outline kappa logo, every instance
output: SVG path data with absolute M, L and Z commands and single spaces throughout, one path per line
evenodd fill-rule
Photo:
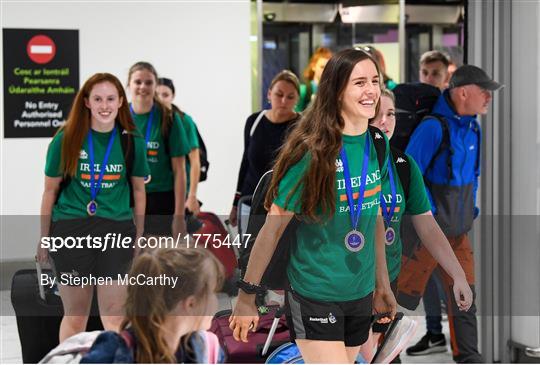
M 83 148 L 80 152 L 80 159 L 83 159 L 84 160 L 88 158 L 88 154 L 87 153 Z
M 397 161 L 396 159 L 396 163 L 406 163 L 406 160 L 401 157 L 398 157 Z
M 377 131 L 375 134 L 375 139 L 382 139 L 383 138 Z
M 343 163 L 341 159 L 336 159 L 336 163 L 335 161 L 336 167 L 336 172 L 343 172 Z
M 337 320 L 335 316 L 331 313 L 329 313 L 328 318 L 330 323 L 333 324 L 337 322 Z

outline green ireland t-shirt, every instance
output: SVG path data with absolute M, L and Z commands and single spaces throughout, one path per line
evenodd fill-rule
M 97 208 L 96 216 L 116 220 L 127 220 L 132 218 L 132 210 L 130 206 L 130 191 L 126 175 L 125 161 L 118 129 L 115 138 L 105 170 L 100 189 L 96 198 Z M 72 178 L 70 182 L 61 192 L 57 202 L 53 208 L 52 221 L 88 217 L 87 206 L 91 199 L 90 188 L 90 166 L 88 141 L 85 137 L 80 153 L 76 173 Z M 49 177 L 59 177 L 63 176 L 61 161 L 62 140 L 65 132 L 61 131 L 53 138 L 49 146 L 46 159 L 45 175 Z M 149 168 L 145 156 L 144 140 L 137 132 L 133 132 L 134 156 L 132 171 L 132 176 L 143 177 L 149 173 Z M 93 131 L 94 159 L 94 175 L 97 183 L 103 160 L 112 131 L 104 133 Z
M 418 167 L 413 158 L 409 156 L 410 172 L 410 177 L 409 196 L 405 202 L 403 187 L 399 179 L 395 165 L 397 163 L 402 163 L 393 156 L 391 165 L 394 179 L 396 182 L 396 188 L 397 204 L 391 222 L 391 226 L 396 233 L 396 237 L 393 243 L 386 245 L 386 257 L 389 276 L 390 281 L 394 281 L 398 276 L 401 267 L 402 245 L 400 234 L 400 225 L 404 213 L 412 215 L 422 214 L 431 210 L 431 206 L 426 191 L 422 175 Z M 384 198 L 387 205 L 387 209 L 390 209 L 391 191 L 389 173 L 383 180 L 383 185 L 382 189 Z
M 185 129 L 188 140 L 189 147 L 189 151 L 200 148 L 199 141 L 195 124 L 191 116 L 185 113 L 184 112 L 184 117 L 180 118 L 181 117 L 175 114 L 181 121 Z M 186 160 L 186 173 L 187 181 L 186 196 L 189 192 L 190 184 L 190 165 L 189 160 Z
M 375 227 L 379 209 L 381 186 L 381 176 L 387 172 L 385 167 L 380 171 L 377 155 L 370 134 L 367 132 L 358 136 L 343 136 L 343 143 L 348 159 L 354 199 L 358 199 L 366 138 L 370 138 L 370 155 L 361 215 L 357 229 L 365 236 L 365 245 L 359 252 L 349 251 L 344 244 L 345 237 L 352 229 L 341 157 L 336 157 L 336 211 L 333 217 L 325 220 L 321 224 L 302 222 L 296 231 L 297 241 L 291 250 L 291 257 L 288 269 L 288 275 L 292 288 L 303 296 L 322 301 L 345 301 L 354 300 L 364 297 L 374 290 L 375 284 Z M 303 159 L 291 167 L 280 182 L 278 195 L 273 203 L 289 211 L 301 212 L 301 194 L 302 184 L 291 196 L 287 203 L 288 195 L 302 178 L 308 169 L 310 158 L 307 153 Z M 386 151 L 390 150 L 387 141 Z
M 166 149 L 161 130 L 161 113 L 159 109 L 155 107 L 149 141 L 146 143 L 147 149 L 147 158 L 150 169 L 151 179 L 149 183 L 145 185 L 146 193 L 155 192 L 174 191 L 174 181 L 170 158 L 173 157 L 186 156 L 189 152 L 189 146 L 185 130 L 176 113 L 169 132 L 169 154 L 167 154 Z M 144 138 L 146 135 L 146 130 L 150 113 L 142 114 L 134 114 L 134 120 L 137 127 Z

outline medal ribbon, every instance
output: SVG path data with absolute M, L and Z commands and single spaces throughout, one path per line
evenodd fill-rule
M 150 137 L 151 130 L 153 121 L 153 117 L 155 108 L 153 107 L 152 107 L 148 118 L 148 122 L 146 130 L 145 139 L 145 149 L 149 141 Z M 130 111 L 134 119 L 135 116 L 135 113 L 133 109 L 133 107 L 130 103 Z
M 393 217 L 397 203 L 397 198 L 396 187 L 395 182 L 393 176 L 393 171 L 392 167 L 391 158 L 388 158 L 388 168 L 389 180 L 391 189 L 391 193 L 390 210 L 388 210 L 386 202 L 384 198 L 383 192 L 381 192 L 381 200 L 382 214 L 387 227 L 390 227 L 391 221 Z
M 97 183 L 95 181 L 94 153 L 93 138 L 93 132 L 94 131 L 90 130 L 87 136 L 87 140 L 89 152 L 90 166 L 90 185 L 91 201 L 95 201 L 99 192 L 101 188 L 101 183 L 103 179 L 106 166 L 113 144 L 116 134 L 116 124 L 112 131 L 107 147 L 101 167 Z
M 350 174 L 347 156 L 343 145 L 340 151 L 340 155 L 343 165 L 343 171 L 348 202 L 350 210 L 349 213 L 353 230 L 356 230 L 360 218 L 363 210 L 361 209 L 364 198 L 366 183 L 367 172 L 369 163 L 370 149 L 370 139 L 369 132 L 366 132 L 366 140 L 364 150 L 363 164 L 362 169 L 358 201 L 356 205 L 358 208 L 356 212 L 354 209 L 355 205 L 350 178 Z

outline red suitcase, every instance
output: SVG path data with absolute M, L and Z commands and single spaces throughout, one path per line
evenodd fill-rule
M 233 279 L 237 268 L 238 267 L 237 258 L 233 249 L 233 244 L 235 237 L 231 236 L 224 226 L 219 217 L 212 213 L 208 212 L 200 212 L 196 218 L 203 224 L 197 231 L 193 233 L 193 239 L 194 241 L 198 239 L 198 246 L 202 246 L 210 250 L 223 265 L 225 269 L 225 279 L 229 280 Z M 210 236 L 202 236 L 204 235 L 212 235 Z

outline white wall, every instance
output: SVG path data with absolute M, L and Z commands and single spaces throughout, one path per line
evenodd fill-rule
M 199 1 L 166 3 L 116 2 L 112 3 L 98 2 L 79 3 L 61 2 L 2 2 L 2 27 L 11 28 L 79 29 L 81 85 L 92 73 L 105 71 L 113 73 L 125 84 L 128 68 L 137 61 L 144 60 L 152 63 L 161 75 L 174 79 L 177 89 L 177 104 L 195 118 L 209 151 L 210 168 L 208 180 L 200 185 L 200 198 L 205 204 L 204 209 L 219 214 L 228 214 L 235 191 L 236 178 L 242 151 L 242 134 L 244 122 L 251 110 L 250 69 L 250 5 L 248 0 L 203 2 Z M 39 211 L 46 149 L 50 138 L 33 139 L 1 139 L 1 195 L 0 210 L 2 215 L 38 215 Z M 27 249 L 27 241 L 36 242 L 38 232 L 33 226 L 18 243 L 19 249 L 15 251 L 2 248 L 2 258 L 32 257 L 35 245 L 31 244 L 31 250 Z M 2 118 L 2 137 L 4 123 Z

